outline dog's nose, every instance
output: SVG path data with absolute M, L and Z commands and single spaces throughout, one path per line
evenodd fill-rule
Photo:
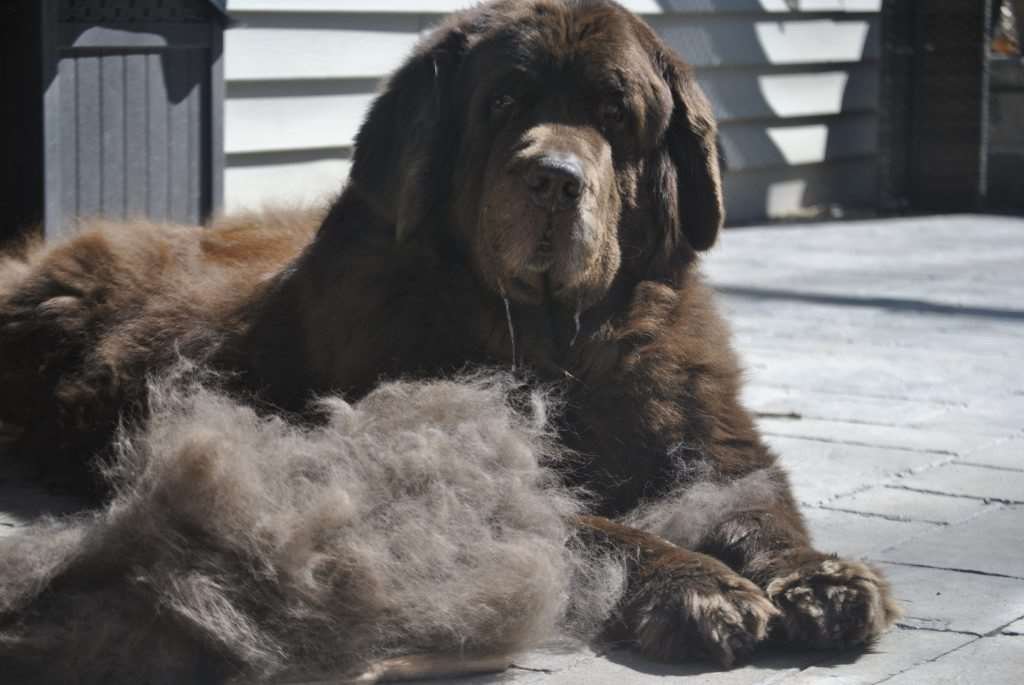
M 543 156 L 532 161 L 525 175 L 525 181 L 531 200 L 535 205 L 553 212 L 563 210 L 571 209 L 577 206 L 583 187 L 583 175 L 581 166 L 578 161 L 571 157 L 561 156 Z

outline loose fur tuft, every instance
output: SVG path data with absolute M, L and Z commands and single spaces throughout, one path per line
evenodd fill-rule
M 39 524 L 0 541 L 0 658 L 8 671 L 36 682 L 184 682 L 360 674 L 394 657 L 422 654 L 475 658 L 511 653 L 570 632 L 583 638 L 603 621 L 621 595 L 623 572 L 614 558 L 589 559 L 574 540 L 569 518 L 580 510 L 579 501 L 560 487 L 549 465 L 560 457 L 544 423 L 510 409 L 509 393 L 523 391 L 507 376 L 476 376 L 456 381 L 385 384 L 354 406 L 334 397 L 320 401 L 321 424 L 304 427 L 255 413 L 179 368 L 174 376 L 151 384 L 151 415 L 140 431 L 123 434 L 107 472 L 117 494 L 110 506 L 94 514 Z

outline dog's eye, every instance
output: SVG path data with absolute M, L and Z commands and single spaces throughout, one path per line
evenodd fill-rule
M 600 105 L 599 114 L 602 123 L 607 126 L 618 126 L 624 121 L 625 115 L 625 111 L 624 107 L 621 103 L 614 101 L 606 101 Z
M 490 105 L 490 113 L 493 115 L 497 115 L 505 113 L 513 107 L 516 101 L 512 96 L 506 93 L 495 95 L 491 100 Z

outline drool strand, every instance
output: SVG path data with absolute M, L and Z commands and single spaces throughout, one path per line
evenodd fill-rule
M 577 305 L 575 310 L 573 319 L 574 325 L 574 332 L 569 344 L 569 348 L 573 347 L 580 333 L 581 323 L 580 324 L 582 305 L 582 296 L 577 301 Z
M 499 292 L 504 304 L 506 318 L 512 349 L 512 359 L 511 368 L 514 373 L 517 369 L 517 355 L 515 334 L 511 312 L 510 302 L 504 289 L 503 285 L 499 283 Z

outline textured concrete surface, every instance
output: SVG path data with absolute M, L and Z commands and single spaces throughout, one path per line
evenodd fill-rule
M 719 290 L 749 374 L 745 398 L 789 470 L 819 547 L 873 560 L 888 574 L 907 616 L 868 653 L 801 652 L 766 649 L 749 665 L 723 673 L 706 664 L 665 665 L 648 662 L 627 651 L 528 654 L 506 673 L 461 681 L 466 683 L 629 684 L 677 682 L 706 685 L 911 684 L 958 683 L 990 685 L 1024 683 L 1024 219 L 960 216 L 743 228 L 728 232 L 705 264 L 708 277 Z M 0 487 L 0 533 L 29 520 L 49 503 L 9 483 Z

